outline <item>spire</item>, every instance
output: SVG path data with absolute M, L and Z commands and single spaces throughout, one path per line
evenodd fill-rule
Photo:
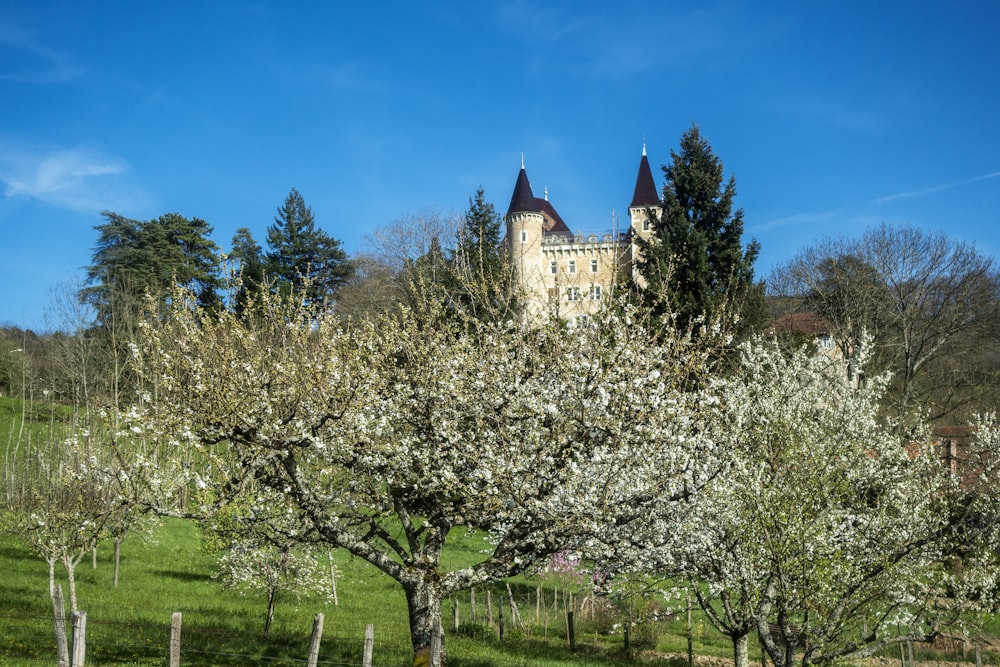
M 533 193 L 525 171 L 522 152 L 522 162 L 510 203 L 507 214 L 519 212 L 533 212 L 537 210 Z
M 660 205 L 659 197 L 647 156 L 645 142 L 643 142 L 642 153 L 636 182 L 633 197 L 629 208 L 643 208 Z

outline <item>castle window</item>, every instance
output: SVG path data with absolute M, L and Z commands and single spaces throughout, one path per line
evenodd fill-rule
M 650 231 L 650 221 L 648 218 L 642 220 L 642 231 Z
M 598 260 L 594 259 L 592 259 L 590 265 L 592 274 L 593 273 L 597 273 L 598 271 Z
M 527 234 L 526 230 L 522 230 L 521 233 L 521 243 L 527 243 Z
M 580 291 L 578 287 L 569 287 L 566 292 L 568 301 L 578 301 L 580 297 Z
M 569 260 L 568 266 L 569 268 L 569 273 L 571 274 L 575 274 L 576 272 L 576 261 L 574 260 Z
M 602 299 L 602 289 L 600 285 L 590 285 L 589 298 L 595 301 Z
M 557 274 L 557 262 L 553 260 L 553 261 L 550 262 L 550 272 L 553 276 Z

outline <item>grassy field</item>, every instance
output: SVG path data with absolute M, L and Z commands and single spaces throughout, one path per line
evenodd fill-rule
M 203 549 L 195 522 L 172 519 L 162 521 L 149 535 L 132 535 L 123 543 L 119 587 L 113 585 L 112 543 L 101 544 L 95 569 L 88 558 L 76 569 L 79 607 L 87 613 L 87 665 L 167 665 L 171 615 L 182 613 L 182 664 L 186 666 L 229 665 L 304 665 L 315 613 L 323 612 L 325 619 L 320 665 L 360 665 L 366 625 L 375 626 L 374 665 L 409 665 L 411 660 L 405 600 L 399 585 L 367 564 L 336 551 L 332 556 L 340 572 L 338 607 L 316 600 L 279 599 L 269 640 L 262 637 L 266 604 L 264 597 L 243 597 L 213 579 L 215 558 Z M 530 665 L 588 667 L 631 664 L 686 666 L 687 628 L 682 615 L 661 615 L 661 620 L 637 626 L 632 633 L 633 655 L 625 656 L 621 631 L 622 611 L 600 603 L 576 611 L 577 651 L 570 652 L 566 636 L 564 609 L 554 609 L 557 590 L 564 605 L 569 584 L 524 577 L 510 581 L 525 627 L 508 627 L 504 642 L 500 642 L 494 614 L 498 598 L 507 596 L 506 581 L 491 588 L 494 610 L 492 624 L 485 617 L 486 590 L 477 590 L 477 618 L 471 618 L 469 592 L 445 604 L 443 622 L 449 666 L 466 667 Z M 12 536 L 0 534 L 0 666 L 31 667 L 54 664 L 56 653 L 46 564 Z M 26 453 L 42 450 L 60 436 L 70 412 L 0 397 L 0 441 L 5 447 L 5 474 L 32 474 Z M 695 612 L 692 629 L 697 655 L 730 658 L 730 643 Z M 477 561 L 486 545 L 481 537 L 455 531 L 445 553 L 446 566 L 453 567 Z M 534 597 L 541 582 L 544 604 L 539 615 Z M 461 622 L 457 631 L 453 626 L 453 610 L 457 601 Z M 60 565 L 56 573 L 65 590 L 65 574 Z M 751 665 L 761 660 L 752 646 Z
M 112 587 L 111 544 L 100 547 L 96 570 L 87 559 L 77 568 L 79 607 L 87 612 L 87 649 L 88 665 L 166 665 L 171 614 L 182 612 L 182 665 L 303 665 L 315 612 L 325 613 L 321 664 L 359 664 L 366 624 L 375 627 L 375 664 L 406 665 L 410 659 L 405 602 L 398 585 L 366 564 L 337 553 L 334 557 L 341 572 L 338 607 L 313 601 L 279 603 L 269 642 L 262 639 L 265 599 L 245 598 L 224 589 L 212 578 L 213 558 L 200 548 L 198 530 L 192 521 L 166 520 L 148 537 L 130 537 L 123 546 L 119 588 Z M 535 625 L 535 608 L 529 597 L 536 585 L 529 581 L 514 581 L 520 608 L 529 629 L 509 631 L 501 644 L 495 626 L 487 626 L 484 617 L 485 592 L 479 590 L 479 623 L 470 623 L 467 596 L 458 602 L 465 619 L 457 634 L 452 627 L 453 602 L 446 603 L 446 641 L 450 665 L 609 665 L 623 663 L 621 635 L 606 634 L 612 622 L 602 613 L 592 622 L 583 611 L 577 630 L 580 644 L 576 653 L 568 652 L 561 613 Z M 31 666 L 52 664 L 55 653 L 46 565 L 9 537 L 0 537 L 0 665 Z M 469 558 L 480 546 L 474 538 L 460 540 L 449 556 L 457 561 Z M 669 635 L 668 623 L 657 629 L 663 651 L 683 647 L 682 637 Z M 699 651 L 728 652 L 721 638 L 700 637 Z M 651 664 L 668 664 L 650 657 L 642 661 Z M 495 600 L 505 588 L 497 587 L 493 594 Z

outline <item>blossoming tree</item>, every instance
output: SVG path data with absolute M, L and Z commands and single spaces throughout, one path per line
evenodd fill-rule
M 926 440 L 899 435 L 879 417 L 879 403 L 885 379 L 872 378 L 859 387 L 849 379 L 840 360 L 821 353 L 811 356 L 801 351 L 787 356 L 765 343 L 744 345 L 742 369 L 732 377 L 715 383 L 724 410 L 715 426 L 720 440 L 729 441 L 727 466 L 690 505 L 686 520 L 660 552 L 661 566 L 688 576 L 701 607 L 715 627 L 733 640 L 736 667 L 746 667 L 748 639 L 755 632 L 775 666 L 827 664 L 849 655 L 870 655 L 895 641 L 930 638 L 959 616 L 963 601 L 944 601 L 953 578 L 942 560 L 956 545 L 955 485 L 937 456 L 916 444 Z
M 304 544 L 343 548 L 398 581 L 406 595 L 415 663 L 431 656 L 431 636 L 440 626 L 442 600 L 451 593 L 521 572 L 535 561 L 560 550 L 625 540 L 637 520 L 670 516 L 669 508 L 706 482 L 719 461 L 706 427 L 708 398 L 689 384 L 704 373 L 707 349 L 692 338 L 658 331 L 626 310 L 610 310 L 584 326 L 569 326 L 558 320 L 534 323 L 465 316 L 460 305 L 428 302 L 367 321 L 344 324 L 291 301 L 264 294 L 250 317 L 201 312 L 179 296 L 168 318 L 148 321 L 136 355 L 139 371 L 156 393 L 129 413 L 130 424 L 189 460 L 196 481 L 206 492 L 203 510 L 211 514 L 238 500 L 243 521 L 271 522 L 269 529 Z M 484 530 L 491 535 L 491 550 L 474 565 L 447 570 L 441 564 L 442 549 L 455 528 Z

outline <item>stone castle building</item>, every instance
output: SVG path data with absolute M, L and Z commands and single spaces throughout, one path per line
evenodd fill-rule
M 566 320 L 585 319 L 597 310 L 613 291 L 614 286 L 633 278 L 638 254 L 636 238 L 652 235 L 650 211 L 658 215 L 660 211 L 660 201 L 644 145 L 629 211 L 629 223 L 626 229 L 600 234 L 575 234 L 563 220 L 549 200 L 547 190 L 542 198 L 535 197 L 522 162 L 505 220 L 507 249 L 519 283 L 526 296 L 526 306 L 529 317 L 551 311 Z

